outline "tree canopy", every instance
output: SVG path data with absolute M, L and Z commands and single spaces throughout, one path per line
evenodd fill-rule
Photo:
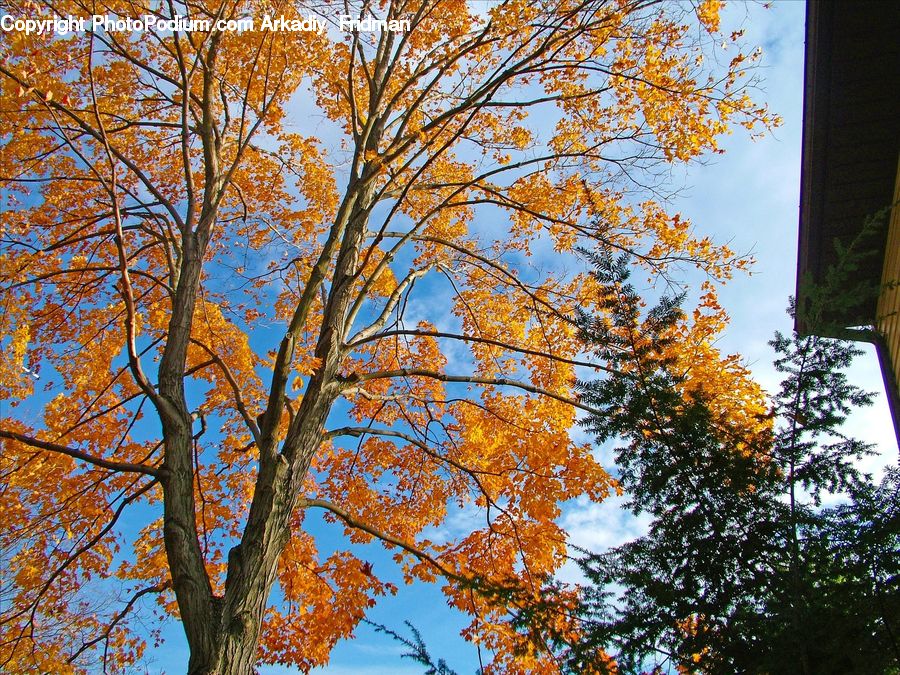
M 0 669 L 11 671 L 125 670 L 140 659 L 150 637 L 141 627 L 149 606 L 184 623 L 192 673 L 248 673 L 255 662 L 292 664 L 305 670 L 326 662 L 335 641 L 350 634 L 376 596 L 394 591 L 350 545 L 375 541 L 392 550 L 408 581 L 442 579 L 450 604 L 473 617 L 466 636 L 492 651 L 496 670 L 551 673 L 559 666 L 540 641 L 516 631 L 502 595 L 473 593 L 475 585 L 515 586 L 517 602 L 538 598 L 540 580 L 564 562 L 566 536 L 557 523 L 561 503 L 581 495 L 599 500 L 617 487 L 587 446 L 569 437 L 582 403 L 574 390 L 575 368 L 583 362 L 574 308 L 601 309 L 595 280 L 574 264 L 535 270 L 528 261 L 550 248 L 567 262 L 575 246 L 629 250 L 655 279 L 695 265 L 711 279 L 693 321 L 683 323 L 677 354 L 724 387 L 734 364 L 721 368 L 708 340 L 724 319 L 712 286 L 748 262 L 700 233 L 659 200 L 668 167 L 719 150 L 717 139 L 737 125 L 759 134 L 777 121 L 748 97 L 755 52 L 742 51 L 742 32 L 721 26 L 721 1 L 506 0 L 481 6 L 458 0 L 347 3 L 341 10 L 355 17 L 409 21 L 409 31 L 343 32 L 330 4 L 245 1 L 37 2 L 8 5 L 20 14 L 208 19 L 208 31 L 3 32 L 0 44 L 0 189 L 0 376 L 2 459 Z M 327 24 L 323 31 L 219 30 L 217 21 L 267 15 L 298 19 L 313 13 Z M 315 508 L 346 535 L 347 548 L 321 555 L 303 520 Z M 482 523 L 460 534 L 445 527 L 451 513 L 476 510 Z

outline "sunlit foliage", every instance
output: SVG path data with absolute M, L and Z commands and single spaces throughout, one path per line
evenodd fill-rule
M 722 2 L 557 0 L 481 2 L 398 0 L 346 5 L 351 15 L 409 20 L 409 32 L 341 33 L 331 4 L 245 1 L 62 2 L 5 3 L 13 15 L 173 15 L 208 20 L 316 14 L 329 24 L 325 31 L 87 32 L 64 36 L 6 32 L 0 44 L 0 188 L 0 391 L 3 407 L 0 669 L 7 671 L 127 670 L 146 650 L 148 610 L 181 619 L 188 639 L 191 673 L 246 673 L 257 659 L 308 668 L 325 663 L 336 640 L 350 635 L 376 597 L 394 591 L 353 546 L 323 554 L 306 526 L 312 510 L 320 511 L 355 543 L 377 541 L 393 551 L 407 581 L 443 579 L 450 604 L 473 617 L 465 636 L 493 652 L 496 671 L 553 673 L 556 661 L 509 626 L 509 607 L 471 590 L 473 580 L 539 592 L 533 582 L 561 566 L 566 549 L 559 504 L 582 495 L 599 500 L 617 487 L 587 446 L 569 437 L 580 404 L 573 388 L 581 348 L 573 309 L 595 307 L 596 284 L 573 263 L 573 247 L 609 246 L 634 252 L 654 279 L 694 265 L 716 283 L 748 263 L 658 202 L 669 166 L 720 150 L 718 138 L 737 125 L 759 134 L 778 121 L 749 99 L 753 58 L 721 24 Z M 685 321 L 682 359 L 715 378 L 704 325 L 720 321 L 711 284 L 696 322 Z M 480 515 L 459 532 L 451 515 Z M 532 265 L 553 249 L 561 263 Z

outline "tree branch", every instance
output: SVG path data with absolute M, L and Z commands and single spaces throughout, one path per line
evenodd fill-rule
M 391 535 L 381 531 L 363 522 L 338 506 L 326 500 L 305 498 L 299 502 L 299 507 L 315 507 L 324 509 L 334 514 L 351 527 L 362 531 L 389 544 L 400 548 L 434 567 L 446 578 L 455 581 L 472 583 L 470 579 L 451 570 L 438 561 L 435 557 L 425 552 L 411 544 Z
M 495 378 L 472 375 L 450 375 L 433 370 L 418 368 L 402 368 L 393 370 L 379 371 L 368 373 L 355 373 L 349 376 L 336 378 L 340 382 L 350 386 L 362 382 L 379 379 L 390 379 L 404 377 L 424 377 L 450 383 L 459 383 L 478 384 L 498 386 L 508 386 L 551 398 L 591 413 L 598 413 L 598 410 L 577 400 L 521 381 L 508 378 Z
M 33 447 L 68 456 L 111 471 L 139 473 L 159 478 L 161 473 L 158 469 L 140 464 L 136 464 L 105 459 L 97 457 L 76 449 L 50 442 L 44 441 L 6 429 L 0 429 L 0 438 L 6 438 Z
M 395 336 L 416 336 L 442 338 L 458 340 L 466 343 L 471 342 L 486 344 L 503 348 L 518 353 L 536 356 L 576 366 L 589 367 L 611 373 L 617 372 L 613 369 L 593 362 L 571 359 L 538 350 L 534 350 L 500 341 L 488 338 L 438 331 L 432 331 L 416 329 L 398 329 L 373 334 L 368 336 L 356 337 L 346 346 L 350 348 L 354 348 L 366 343 L 380 340 Z

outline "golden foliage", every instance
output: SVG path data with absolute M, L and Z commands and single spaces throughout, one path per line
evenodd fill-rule
M 538 642 L 516 634 L 504 619 L 508 609 L 466 590 L 465 580 L 529 585 L 563 564 L 566 534 L 557 524 L 562 504 L 583 495 L 598 501 L 617 488 L 589 449 L 570 438 L 578 405 L 572 389 L 582 350 L 572 320 L 575 307 L 592 307 L 595 288 L 572 264 L 574 248 L 602 243 L 634 252 L 654 276 L 690 263 L 720 281 L 747 264 L 656 202 L 633 200 L 631 175 L 719 150 L 717 139 L 735 124 L 760 132 L 778 122 L 746 96 L 748 55 L 720 69 L 704 67 L 703 53 L 719 42 L 721 2 L 663 5 L 641 2 L 501 2 L 480 13 L 464 0 L 395 1 L 365 10 L 412 22 L 409 34 L 248 31 L 157 33 L 2 34 L 0 208 L 0 372 L 3 508 L 0 670 L 75 673 L 102 661 L 110 672 L 127 671 L 144 653 L 147 638 L 136 619 L 150 608 L 184 620 L 193 657 L 203 660 L 201 635 L 224 640 L 213 607 L 253 617 L 241 639 L 259 642 L 259 659 L 311 668 L 325 663 L 336 640 L 349 636 L 376 596 L 393 591 L 352 548 L 322 556 L 303 515 L 320 507 L 354 545 L 378 540 L 395 553 L 408 581 L 446 578 L 449 602 L 474 617 L 466 636 L 493 650 L 498 672 L 553 672 L 554 664 Z M 730 391 L 718 413 L 737 426 L 752 425 L 758 392 L 733 386 L 743 373 L 737 360 L 722 361 L 709 340 L 725 320 L 709 287 L 704 309 L 680 329 L 681 363 L 694 386 Z M 232 19 L 271 11 L 292 19 L 316 10 L 306 3 L 194 0 L 173 4 L 183 17 Z M 22 13 L 135 17 L 159 12 L 157 2 L 12 3 Z M 461 510 L 480 511 L 485 526 L 454 533 L 447 514 Z M 274 582 L 283 601 L 263 611 L 266 595 Z M 235 596 L 244 580 L 263 601 Z

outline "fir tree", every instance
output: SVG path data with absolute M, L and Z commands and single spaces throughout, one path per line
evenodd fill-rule
M 772 423 L 768 432 L 742 431 L 716 416 L 715 393 L 687 386 L 685 376 L 666 355 L 672 327 L 679 318 L 678 299 L 667 299 L 641 319 L 639 298 L 628 280 L 626 260 L 594 255 L 597 279 L 615 292 L 607 293 L 606 320 L 581 316 L 583 339 L 616 366 L 606 379 L 581 384 L 582 399 L 598 411 L 584 422 L 600 441 L 627 441 L 615 454 L 632 510 L 652 515 L 648 534 L 604 553 L 588 555 L 580 563 L 590 582 L 584 596 L 585 639 L 571 651 L 573 673 L 585 654 L 602 647 L 616 655 L 620 672 L 639 672 L 648 667 L 712 673 L 876 673 L 895 672 L 898 665 L 898 528 L 895 471 L 879 489 L 854 464 L 872 449 L 839 431 L 850 409 L 871 403 L 871 396 L 849 383 L 843 372 L 859 351 L 845 341 L 775 334 L 776 369 L 785 375 L 767 416 Z M 835 493 L 850 495 L 850 502 L 831 509 L 820 509 L 822 496 Z

